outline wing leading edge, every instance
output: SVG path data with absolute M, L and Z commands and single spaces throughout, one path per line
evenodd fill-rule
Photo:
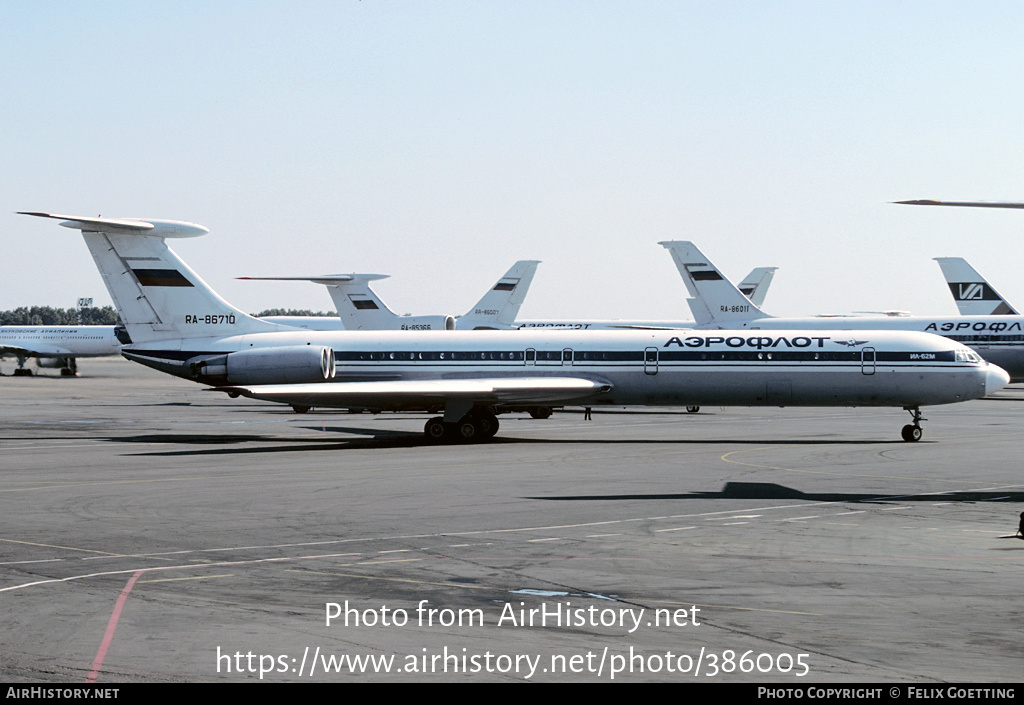
M 435 408 L 449 402 L 469 402 L 482 405 L 509 404 L 547 404 L 584 399 L 608 392 L 613 388 L 610 383 L 578 378 L 552 377 L 508 378 L 319 383 L 309 384 L 259 385 L 218 387 L 213 390 L 264 400 L 309 407 L 362 407 L 390 410 L 414 410 Z

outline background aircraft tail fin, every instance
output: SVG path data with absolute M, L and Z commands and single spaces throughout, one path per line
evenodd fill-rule
M 735 321 L 769 317 L 731 282 L 723 276 L 716 266 L 707 259 L 693 243 L 688 241 L 668 241 L 659 243 L 669 250 L 691 297 L 688 301 L 697 325 L 727 327 Z
M 987 282 L 965 259 L 956 257 L 934 257 L 941 269 L 961 315 L 1018 315 L 1017 311 L 999 294 Z
M 388 308 L 370 286 L 369 282 L 386 278 L 390 275 L 353 273 L 302 277 L 239 277 L 250 280 L 267 280 L 308 281 L 325 285 L 333 301 L 341 323 L 346 330 L 455 330 L 455 318 L 447 315 L 427 315 L 421 316 L 399 315 Z
M 751 271 L 748 275 L 738 286 L 739 290 L 753 302 L 756 306 L 760 307 L 763 303 L 768 289 L 774 276 L 777 267 L 757 267 Z
M 165 238 L 185 238 L 205 235 L 209 230 L 196 224 L 170 220 L 96 218 L 29 212 L 23 214 L 60 220 L 62 226 L 81 230 L 110 295 L 133 342 L 138 343 L 189 338 L 214 337 L 283 330 L 287 328 L 252 317 L 223 300 L 165 243 Z
M 515 263 L 481 299 L 469 312 L 457 320 L 457 328 L 461 330 L 484 329 L 508 329 L 513 327 L 536 271 L 539 261 L 523 260 Z

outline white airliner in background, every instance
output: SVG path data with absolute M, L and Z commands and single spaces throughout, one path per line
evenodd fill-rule
M 1019 315 L 1017 311 L 990 286 L 966 261 L 959 258 L 937 258 L 961 313 L 965 315 L 989 314 L 996 315 Z M 944 201 L 932 199 L 921 199 L 896 202 L 896 204 L 933 206 L 990 208 L 1003 209 L 1024 209 L 1024 203 L 1013 202 Z
M 501 330 L 543 328 L 567 330 L 668 329 L 692 328 L 693 320 L 606 320 L 584 319 L 542 320 L 517 320 L 519 310 L 524 300 L 539 261 L 519 261 L 506 273 L 475 307 L 461 317 L 437 315 L 413 316 L 400 316 L 389 309 L 369 286 L 369 282 L 388 277 L 380 274 L 344 274 L 313 277 L 239 277 L 245 280 L 272 280 L 309 281 L 327 286 L 339 317 L 313 317 L 263 316 L 262 320 L 313 330 Z M 739 285 L 740 290 L 758 305 L 762 303 L 777 267 L 760 267 L 754 269 Z
M 870 331 L 853 340 L 846 331 L 790 330 L 750 335 L 748 331 L 703 332 L 647 331 L 570 332 L 555 331 L 385 332 L 298 330 L 250 317 L 222 299 L 165 244 L 165 238 L 195 237 L 209 232 L 201 226 L 177 221 L 75 217 L 42 213 L 25 214 L 61 220 L 63 226 L 80 229 L 133 343 L 121 349 L 128 359 L 238 395 L 296 405 L 444 413 L 427 421 L 424 431 L 430 440 L 488 438 L 498 430 L 497 413 L 506 405 L 553 403 L 584 405 L 878 406 L 908 408 L 915 418 L 901 432 L 906 441 L 920 439 L 921 406 L 952 403 L 978 398 L 1002 388 L 1009 377 L 960 344 L 941 337 L 915 332 Z
M 389 276 L 378 274 L 342 274 L 311 277 L 239 277 L 246 280 L 309 281 L 327 286 L 339 317 L 301 317 L 269 316 L 260 318 L 269 321 L 312 330 L 510 330 L 516 328 L 515 321 L 540 261 L 522 260 L 514 264 L 481 299 L 477 304 L 461 317 L 438 315 L 400 316 L 388 308 L 368 283 Z
M 516 320 L 516 327 L 525 330 L 536 328 L 566 330 L 668 330 L 693 328 L 695 324 L 693 320 L 655 320 L 577 319 L 545 320 Z M 758 306 L 762 304 L 777 267 L 757 267 L 751 271 L 738 287 L 742 293 Z
M 29 358 L 36 358 L 37 367 L 58 369 L 63 376 L 74 376 L 77 372 L 77 357 L 96 357 L 117 355 L 123 342 L 129 341 L 122 326 L 89 325 L 83 326 L 27 326 L 9 325 L 0 327 L 0 357 L 10 354 L 16 357 L 19 367 L 12 372 L 16 376 L 30 376 L 33 372 L 24 365 Z
M 671 241 L 660 243 L 670 250 L 692 298 L 688 300 L 699 328 L 708 329 L 722 328 L 746 330 L 799 329 L 842 329 L 852 344 L 867 335 L 858 331 L 881 330 L 920 331 L 938 334 L 969 346 L 990 362 L 1006 370 L 1013 381 L 1024 380 L 1024 316 L 950 316 L 946 317 L 902 316 L 831 318 L 808 317 L 798 318 L 784 318 L 772 317 L 750 302 L 719 271 L 691 241 Z
M 960 313 L 965 316 L 982 315 L 1019 315 L 1019 312 L 1004 299 L 965 259 L 957 257 L 934 257 L 941 269 Z

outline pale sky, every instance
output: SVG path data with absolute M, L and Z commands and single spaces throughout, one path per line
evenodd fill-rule
M 236 281 L 233 277 L 368 272 L 392 274 L 374 288 L 397 313 L 464 313 L 517 258 L 543 260 L 520 317 L 689 319 L 684 287 L 660 239 L 692 239 L 734 281 L 757 265 L 780 266 L 764 309 L 788 315 L 895 309 L 937 315 L 956 311 L 933 256 L 966 256 L 1016 307 L 1024 306 L 1021 272 L 1024 212 L 890 206 L 889 201 L 919 198 L 1024 201 L 1024 2 L 971 1 L 567 2 L 554 0 L 217 2 L 0 0 L 0 221 L 4 278 L 0 309 L 36 304 L 69 307 L 81 296 L 111 302 L 79 233 L 14 211 L 178 219 L 205 225 L 211 234 L 171 246 L 224 297 L 247 312 L 274 307 L 332 309 L 328 295 L 315 284 Z

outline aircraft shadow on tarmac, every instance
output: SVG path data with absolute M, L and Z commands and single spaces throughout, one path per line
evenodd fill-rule
M 247 454 L 355 449 L 414 447 L 428 445 L 421 433 L 341 427 L 310 427 L 306 429 L 324 433 L 319 437 L 292 438 L 284 439 L 278 436 L 263 436 L 256 434 L 152 434 L 147 435 L 110 437 L 105 440 L 118 443 L 159 444 L 190 446 L 221 446 L 216 448 L 143 452 L 135 455 L 148 456 L 169 456 Z M 337 433 L 351 434 L 363 437 L 339 439 L 330 435 Z M 273 443 L 268 446 L 252 446 L 251 443 Z
M 943 501 L 948 502 L 1024 502 L 1024 492 L 1007 493 L 1003 492 L 972 491 L 919 494 L 881 495 L 877 494 L 833 492 L 821 493 L 807 493 L 774 483 L 728 482 L 720 492 L 698 492 L 669 494 L 619 495 L 585 495 L 526 497 L 532 499 L 555 501 L 661 500 L 714 499 L 797 500 L 817 502 L 858 503 L 927 502 Z
M 279 436 L 251 434 L 185 434 L 175 433 L 132 436 L 111 436 L 104 440 L 119 443 L 220 446 L 216 448 L 144 452 L 137 455 L 149 456 L 202 455 L 263 453 L 385 448 L 434 447 L 435 443 L 428 440 L 419 432 L 332 426 L 316 427 L 310 426 L 307 430 L 322 432 L 322 437 L 290 438 L 286 439 Z M 654 444 L 688 444 L 701 445 L 726 443 L 737 445 L 822 445 L 839 446 L 893 444 L 903 447 L 905 443 L 899 440 L 841 439 L 800 440 L 772 439 L 675 438 L 647 439 L 519 438 L 498 436 L 481 443 L 471 443 L 466 446 L 532 444 L 560 445 L 599 444 L 617 445 Z M 239 445 L 260 442 L 277 444 L 273 446 L 255 446 Z M 360 437 L 354 438 L 340 438 L 329 435 L 342 433 Z M 442 447 L 458 447 L 463 444 L 453 443 Z

